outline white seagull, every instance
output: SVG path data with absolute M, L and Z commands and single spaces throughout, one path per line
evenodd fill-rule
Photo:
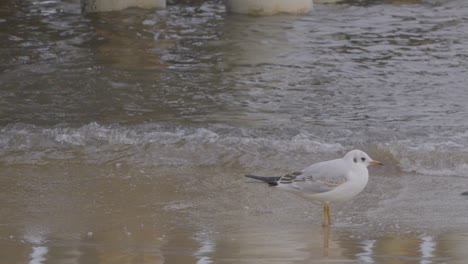
M 264 177 L 252 175 L 244 175 L 247 177 L 263 181 L 277 188 L 282 189 L 296 193 L 307 199 L 324 202 L 324 221 L 323 226 L 327 227 L 332 224 L 330 214 L 329 203 L 346 201 L 349 200 L 361 192 L 365 187 L 368 181 L 369 176 L 367 167 L 370 165 L 383 165 L 381 162 L 373 160 L 364 152 L 360 150 L 352 150 L 346 154 L 343 158 L 316 163 L 309 166 L 301 172 L 295 172 L 279 177 Z

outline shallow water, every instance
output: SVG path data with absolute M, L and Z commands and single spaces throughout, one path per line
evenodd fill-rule
M 226 14 L 223 4 L 216 1 L 180 1 L 164 10 L 129 9 L 120 12 L 80 15 L 79 4 L 71 1 L 3 1 L 0 5 L 0 263 L 425 263 L 466 263 L 468 239 L 468 202 L 460 193 L 468 190 L 468 95 L 466 71 L 468 62 L 468 1 L 412 1 L 353 1 L 338 5 L 319 5 L 307 16 L 250 17 Z M 331 206 L 336 225 L 327 230 L 321 228 L 322 208 L 293 195 L 244 179 L 243 174 L 278 175 L 300 169 L 313 162 L 340 157 L 354 147 L 363 149 L 386 166 L 370 168 L 371 178 L 368 187 L 351 202 Z

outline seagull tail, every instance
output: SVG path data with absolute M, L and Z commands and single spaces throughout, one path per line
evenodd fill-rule
M 266 177 L 251 175 L 245 175 L 245 177 L 246 177 L 262 181 L 267 183 L 272 186 L 274 186 L 278 185 L 278 182 L 281 177 Z

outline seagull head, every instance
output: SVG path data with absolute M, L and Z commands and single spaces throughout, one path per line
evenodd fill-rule
M 355 164 L 364 165 L 366 168 L 370 165 L 383 165 L 381 162 L 373 160 L 373 159 L 369 157 L 369 155 L 364 152 L 360 150 L 353 150 L 349 152 L 342 158 L 344 159 Z

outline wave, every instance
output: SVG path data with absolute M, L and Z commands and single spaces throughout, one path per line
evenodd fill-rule
M 274 132 L 270 130 L 239 128 L 212 124 L 208 127 L 193 127 L 149 124 L 130 127 L 91 123 L 80 127 L 59 127 L 47 128 L 22 124 L 9 125 L 0 130 L 0 162 L 8 164 L 47 164 L 54 162 L 106 164 L 127 164 L 131 166 L 176 166 L 180 167 L 213 166 L 233 167 L 266 172 L 296 170 L 314 162 L 339 157 L 351 149 L 359 148 L 369 153 L 372 157 L 386 163 L 388 170 L 433 175 L 455 175 L 468 177 L 468 154 L 466 146 L 468 134 L 459 134 L 448 137 L 433 137 L 402 139 L 364 140 L 372 136 L 347 131 L 333 132 L 322 130 L 315 131 L 281 130 Z
M 459 138 L 460 134 L 451 139 L 444 138 L 439 138 L 412 140 L 404 140 L 387 143 L 379 146 L 383 152 L 390 154 L 403 172 L 415 173 L 429 175 L 463 176 L 468 177 L 468 154 L 466 146 L 458 143 L 452 139 Z

